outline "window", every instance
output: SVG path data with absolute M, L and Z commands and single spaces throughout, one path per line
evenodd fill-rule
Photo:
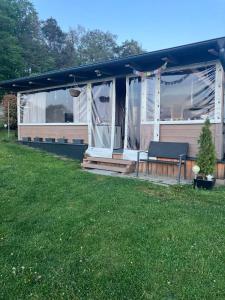
M 44 92 L 39 92 L 41 93 L 23 94 L 21 95 L 20 104 L 20 122 L 23 123 L 35 124 L 40 123 L 45 123 L 46 121 L 46 93 Z
M 165 73 L 161 75 L 160 100 L 160 117 L 161 121 L 197 120 L 203 120 L 207 117 L 214 119 L 215 93 L 215 66 L 209 66 L 209 67 L 190 69 Z
M 29 124 L 52 123 L 87 123 L 87 95 L 86 86 L 80 86 L 79 88 L 81 92 L 79 97 L 72 97 L 69 92 L 69 88 L 59 89 L 27 94 L 22 94 L 20 104 L 20 122 Z
M 46 95 L 47 95 L 46 100 L 46 123 L 64 123 L 73 122 L 73 98 L 70 94 L 68 89 L 64 90 L 60 89 L 62 90 L 58 90 L 47 92 Z

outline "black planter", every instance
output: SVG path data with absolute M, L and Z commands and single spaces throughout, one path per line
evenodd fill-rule
M 76 145 L 83 144 L 84 144 L 84 140 L 82 139 L 74 139 L 73 138 L 72 143 Z
M 35 137 L 34 140 L 34 142 L 43 142 L 43 138 L 37 137 Z
M 214 179 L 211 181 L 200 178 L 196 178 L 198 179 L 194 179 L 194 188 L 201 188 L 205 189 L 210 190 L 215 186 L 216 179 Z
M 53 142 L 55 142 L 55 138 L 45 138 L 45 142 L 55 143 Z
M 31 137 L 24 137 L 23 136 L 22 141 L 27 142 L 31 142 Z
M 58 138 L 57 141 L 59 143 L 68 143 L 68 139 L 62 138 Z

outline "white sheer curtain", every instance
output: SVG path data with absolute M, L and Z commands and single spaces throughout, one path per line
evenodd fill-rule
M 81 95 L 80 93 L 79 97 L 74 97 L 73 100 L 73 104 L 74 112 L 73 110 L 74 118 L 74 123 L 87 123 L 87 88 L 85 87 L 84 86 L 81 90 Z
M 136 77 L 129 79 L 129 93 L 128 110 L 128 114 L 127 135 L 127 148 L 131 150 L 139 150 L 140 148 L 140 133 L 141 111 L 141 78 L 137 77 Z
M 46 121 L 46 95 L 47 94 L 44 92 L 39 93 L 26 95 L 22 96 L 25 98 L 21 101 L 25 101 L 25 105 L 23 107 L 23 116 L 22 123 L 36 123 L 34 124 L 41 123 L 45 123 Z

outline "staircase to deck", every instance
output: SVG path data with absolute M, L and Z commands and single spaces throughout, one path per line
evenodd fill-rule
M 93 169 L 111 171 L 126 174 L 131 173 L 135 171 L 135 162 L 133 161 L 126 160 L 115 158 L 109 158 L 91 157 L 87 157 L 85 158 L 84 159 L 82 164 L 81 164 L 83 168 L 88 169 Z

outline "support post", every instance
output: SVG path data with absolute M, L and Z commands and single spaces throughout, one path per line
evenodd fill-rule
M 155 102 L 154 119 L 154 141 L 159 141 L 160 139 L 160 84 L 161 78 L 160 74 L 158 74 L 156 75 L 155 92 Z
M 92 145 L 92 132 L 91 134 L 92 130 L 92 97 L 91 92 L 92 86 L 91 88 L 91 83 L 88 83 L 87 86 L 87 113 L 88 129 L 88 146 L 91 147 Z
M 19 93 L 17 93 L 17 126 L 18 136 L 18 140 L 21 140 L 20 131 L 20 121 L 21 113 L 20 108 L 21 94 Z

